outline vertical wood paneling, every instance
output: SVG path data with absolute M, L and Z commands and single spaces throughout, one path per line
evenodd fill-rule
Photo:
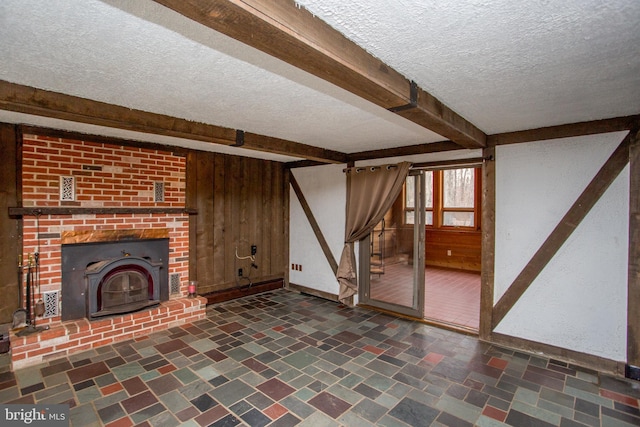
M 251 277 L 262 275 L 260 269 L 264 269 L 259 261 L 260 255 L 264 248 L 261 248 L 262 241 L 260 231 L 263 227 L 262 202 L 262 198 L 263 194 L 262 189 L 262 180 L 263 171 L 261 165 L 262 161 L 258 159 L 248 159 L 249 169 L 248 207 L 249 229 L 249 239 L 248 243 L 244 249 L 246 255 L 250 255 L 250 249 L 253 244 L 258 245 L 258 252 L 256 255 L 256 265 L 258 265 L 258 270 L 251 270 Z M 250 267 L 250 263 L 246 263 Z
M 265 217 L 269 216 L 273 218 L 272 210 L 273 198 L 273 173 L 274 165 L 272 161 L 265 164 L 263 177 L 262 196 L 262 215 Z M 265 229 L 260 236 L 261 240 L 265 246 L 263 248 L 259 248 L 258 257 L 259 262 L 258 265 L 262 268 L 266 268 L 272 271 L 276 271 L 272 267 L 272 254 L 271 241 L 275 239 L 270 234 L 274 231 L 270 229 Z
M 283 166 L 279 163 L 228 155 L 199 153 L 195 168 L 197 176 L 196 197 L 198 210 L 196 239 L 197 243 L 199 292 L 203 293 L 229 289 L 239 284 L 244 285 L 248 284 L 247 280 L 238 281 L 237 270 L 242 267 L 245 277 L 250 274 L 253 283 L 284 277 L 284 267 L 288 258 L 285 242 L 285 217 L 288 213 L 284 198 Z M 258 268 L 252 270 L 250 260 L 236 260 L 236 246 L 240 256 L 248 256 L 253 243 L 257 246 L 256 264 Z
M 213 228 L 213 247 L 210 252 L 212 253 L 214 270 L 213 272 L 212 283 L 224 283 L 226 274 L 233 274 L 226 270 L 225 259 L 225 250 L 227 237 L 225 231 L 225 209 L 227 205 L 227 201 L 225 197 L 225 184 L 226 180 L 225 167 L 225 156 L 221 154 L 215 154 L 214 159 L 214 181 L 212 185 L 214 195 L 213 202 L 214 202 L 212 224 L 208 225 Z
M 198 153 L 197 169 L 198 207 L 196 241 L 197 254 L 196 255 L 199 287 L 207 286 L 213 275 L 214 267 L 211 256 L 214 245 L 213 233 L 210 232 L 210 220 L 213 216 L 214 198 L 214 194 L 210 190 L 213 182 L 214 172 L 213 154 L 209 153 Z M 207 280 L 200 280 L 201 277 Z
M 186 193 L 185 208 L 197 211 L 198 207 L 197 190 L 197 165 L 198 163 L 197 152 L 189 152 L 186 157 Z M 196 215 L 189 215 L 189 280 L 194 280 L 197 276 L 197 245 L 194 243 L 197 242 L 198 218 Z
M 225 191 L 224 195 L 225 199 L 225 259 L 224 263 L 225 267 L 225 283 L 230 283 L 235 282 L 236 274 L 235 250 L 237 245 L 237 236 L 239 233 L 240 199 L 241 185 L 241 179 L 239 158 L 234 156 L 227 156 L 225 159 L 225 173 L 227 178 L 225 181 Z
M 0 124 L 0 159 L 3 159 L 3 165 L 0 169 L 0 277 L 2 277 L 0 284 L 0 323 L 11 323 L 12 315 L 19 305 L 18 262 L 18 255 L 21 251 L 21 243 L 19 221 L 8 216 L 8 208 L 18 206 L 18 195 L 17 188 L 19 176 L 18 161 L 18 143 L 15 125 Z

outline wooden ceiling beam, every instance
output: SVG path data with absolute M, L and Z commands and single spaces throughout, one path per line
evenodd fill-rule
M 486 146 L 486 135 L 476 127 L 434 97 L 408 80 L 404 76 L 367 52 L 305 9 L 297 6 L 293 0 L 154 0 L 159 3 L 199 23 L 321 78 L 379 106 L 395 113 L 451 140 L 465 148 L 481 148 Z
M 459 145 L 451 141 L 441 141 L 443 142 L 428 143 L 391 148 L 385 149 L 366 151 L 348 154 L 348 159 L 353 162 L 357 161 L 395 157 L 399 157 L 432 153 L 447 151 L 453 151 L 462 149 Z
M 0 109 L 15 112 L 95 125 L 206 142 L 230 146 L 237 145 L 237 130 L 139 110 L 31 87 L 0 80 Z M 241 147 L 245 149 L 297 157 L 327 163 L 347 163 L 347 154 L 282 139 L 250 133 L 243 133 L 244 137 Z
M 540 141 L 563 138 L 599 134 L 619 131 L 630 130 L 640 122 L 640 115 L 627 116 L 568 124 L 552 126 L 541 128 L 520 131 L 489 135 L 487 141 L 490 146 L 494 146 L 527 142 Z

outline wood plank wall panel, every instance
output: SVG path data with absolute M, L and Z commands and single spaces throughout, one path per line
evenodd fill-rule
M 226 270 L 225 265 L 225 252 L 226 248 L 225 243 L 225 203 L 224 192 L 226 180 L 225 171 L 225 156 L 220 154 L 212 155 L 214 167 L 213 180 L 213 209 L 212 216 L 213 222 L 212 226 L 213 230 L 213 248 L 210 252 L 213 257 L 213 265 L 217 268 L 214 268 L 212 282 L 215 283 L 224 283 Z
M 238 278 L 238 269 L 242 267 L 245 278 L 249 273 L 252 283 L 284 277 L 287 255 L 286 250 L 284 223 L 287 212 L 284 201 L 285 188 L 283 166 L 279 163 L 256 159 L 213 153 L 197 152 L 195 178 L 195 201 L 198 211 L 196 225 L 196 241 L 191 243 L 197 252 L 196 271 L 200 295 L 249 284 L 248 280 Z M 236 248 L 241 257 L 248 256 L 254 243 L 257 247 L 256 261 L 257 269 L 251 267 L 251 260 L 236 260 Z
M 272 173 L 271 190 L 272 203 L 271 204 L 271 217 L 273 220 L 271 232 L 275 238 L 271 241 L 270 264 L 271 271 L 283 271 L 285 274 L 285 280 L 288 284 L 287 276 L 288 270 L 289 248 L 289 227 L 288 223 L 289 215 L 289 172 L 284 169 L 280 164 L 273 163 Z
M 203 155 L 198 155 L 196 180 L 197 184 L 197 205 L 198 214 L 196 238 L 196 255 L 198 284 L 199 288 L 206 283 L 200 283 L 200 277 L 204 277 L 209 278 L 213 277 L 214 267 L 214 263 L 210 262 L 211 256 L 213 252 L 214 244 L 213 234 L 210 226 L 213 216 L 214 194 L 210 191 L 203 191 L 201 189 L 210 188 L 213 183 L 214 163 L 212 153 L 207 153 Z
M 425 258 L 427 266 L 450 268 L 479 272 L 481 271 L 481 243 L 482 239 L 481 232 L 427 229 L 426 233 Z M 452 252 L 448 255 L 448 250 Z
M 20 225 L 19 220 L 8 217 L 8 208 L 18 206 L 18 196 L 17 192 L 18 178 L 18 140 L 15 126 L 6 124 L 0 124 L 0 159 L 4 160 L 4 165 L 0 169 L 0 277 L 2 277 L 0 284 L 0 324 L 12 322 L 12 313 L 19 307 L 18 264 L 18 254 L 21 250 Z
M 186 184 L 185 207 L 197 212 L 197 163 L 198 159 L 195 152 L 189 152 L 186 156 Z M 197 246 L 192 243 L 197 241 L 197 235 L 199 215 L 189 215 L 189 279 L 194 281 L 197 276 Z

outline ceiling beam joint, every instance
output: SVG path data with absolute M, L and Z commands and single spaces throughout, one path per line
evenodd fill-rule
M 418 87 L 416 82 L 412 80 L 410 83 L 410 103 L 396 107 L 392 107 L 387 110 L 393 113 L 397 112 L 418 107 Z
M 239 147 L 243 146 L 245 142 L 244 139 L 244 131 L 240 130 L 236 130 L 236 140 L 235 144 L 230 145 L 233 147 Z

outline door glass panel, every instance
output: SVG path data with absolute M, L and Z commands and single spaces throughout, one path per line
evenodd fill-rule
M 360 242 L 360 262 L 361 302 L 373 306 L 417 317 L 422 317 L 424 301 L 423 292 L 424 275 L 416 279 L 416 271 L 424 271 L 424 250 L 423 243 L 421 252 L 416 250 L 416 233 L 424 239 L 424 193 L 420 191 L 423 182 L 421 177 L 410 176 L 406 181 L 405 190 L 398 198 L 379 224 L 374 229 L 367 238 Z M 422 267 L 416 268 L 416 258 L 422 263 Z M 422 226 L 416 226 L 413 222 L 418 222 Z

